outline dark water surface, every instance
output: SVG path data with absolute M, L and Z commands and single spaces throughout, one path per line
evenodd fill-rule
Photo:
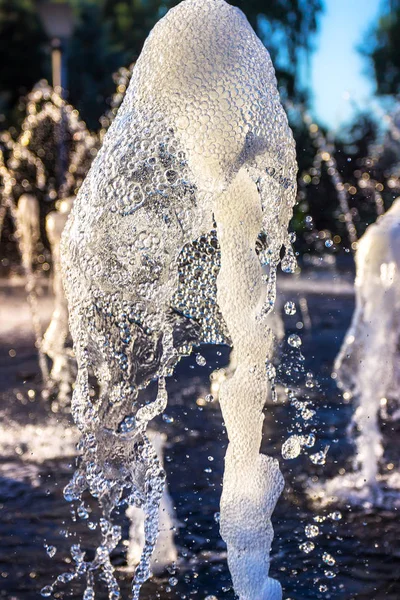
M 346 430 L 353 408 L 343 403 L 330 376 L 333 359 L 338 351 L 351 317 L 354 299 L 350 296 L 332 297 L 310 292 L 307 297 L 313 326 L 310 332 L 301 332 L 306 369 L 312 369 L 322 391 L 316 394 L 318 439 L 314 451 L 330 445 L 326 466 L 314 466 L 305 454 L 290 462 L 280 459 L 281 445 L 293 428 L 294 411 L 288 404 L 266 407 L 263 451 L 279 458 L 287 485 L 273 516 L 275 535 L 272 553 L 271 574 L 282 582 L 285 600 L 309 600 L 323 598 L 339 600 L 400 600 L 400 525 L 396 512 L 372 509 L 365 510 L 331 506 L 327 510 L 313 507 L 305 492 L 309 479 L 332 477 L 342 468 L 351 469 L 352 446 L 346 439 Z M 203 347 L 200 351 L 207 361 L 206 366 L 198 366 L 193 355 L 180 363 L 174 378 L 169 381 L 170 402 L 166 412 L 171 423 L 158 418 L 157 427 L 169 436 L 164 458 L 171 493 L 180 525 L 176 536 L 181 562 L 164 577 L 152 580 L 142 588 L 142 600 L 206 598 L 230 600 L 234 598 L 225 557 L 225 547 L 218 533 L 218 516 L 226 438 L 218 403 L 212 402 L 203 407 L 196 404 L 196 398 L 206 395 L 210 371 L 227 363 L 228 349 L 221 347 Z M 74 460 L 65 458 L 37 464 L 25 462 L 16 455 L 0 458 L 0 597 L 9 600 L 30 600 L 41 598 L 40 589 L 70 568 L 68 556 L 71 544 L 81 542 L 83 549 L 93 548 L 96 535 L 83 521 L 71 522 L 69 508 L 61 492 L 72 474 Z M 12 344 L 4 341 L 0 349 L 0 372 L 1 412 L 5 423 L 11 420 L 21 423 L 46 423 L 47 408 L 39 397 L 28 399 L 27 390 L 37 388 L 37 367 L 32 340 L 20 335 Z M 339 509 L 343 518 L 337 522 L 329 518 L 319 524 L 321 534 L 313 539 L 316 548 L 307 555 L 298 547 L 307 539 L 303 530 L 318 515 L 325 516 Z M 400 423 L 385 426 L 385 442 L 398 469 Z M 130 578 L 124 570 L 124 549 L 121 545 L 115 555 L 115 564 L 121 567 L 119 574 L 123 598 L 129 598 Z M 57 587 L 56 598 L 81 598 L 83 589 L 79 582 Z M 285 317 L 288 331 L 296 331 L 296 322 L 302 318 L 298 310 L 296 317 Z M 56 555 L 49 559 L 44 548 L 44 542 L 57 547 Z M 331 568 L 321 560 L 324 553 L 332 555 L 337 563 Z M 128 524 L 123 514 L 120 519 L 127 534 Z M 107 598 L 106 593 L 99 591 L 95 598 Z M 11 345 L 16 353 L 15 357 L 8 356 Z M 68 427 L 68 416 L 59 418 Z M 296 294 L 290 294 L 287 299 L 296 299 Z M 329 570 L 337 576 L 330 579 Z

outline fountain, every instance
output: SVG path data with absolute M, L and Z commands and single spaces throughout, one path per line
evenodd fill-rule
M 73 355 L 67 344 L 69 336 L 68 317 L 68 309 L 63 287 L 61 275 L 60 254 L 60 246 L 61 236 L 73 204 L 74 197 L 61 200 L 58 210 L 50 212 L 46 218 L 46 232 L 50 243 L 53 265 L 53 281 L 54 309 L 50 323 L 44 335 L 42 347 L 44 352 L 52 361 L 52 366 L 47 384 L 47 393 L 56 390 L 59 403 L 63 406 L 67 404 L 70 396 L 75 373 Z
M 347 400 L 354 399 L 356 406 L 349 433 L 356 432 L 356 446 L 357 452 L 354 462 L 354 472 L 326 482 L 324 493 L 328 499 L 332 497 L 352 503 L 363 503 L 387 506 L 391 496 L 390 488 L 400 488 L 400 478 L 396 472 L 386 476 L 380 473 L 380 465 L 384 452 L 379 421 L 380 409 L 386 411 L 388 403 L 399 404 L 400 374 L 398 363 L 398 348 L 400 308 L 399 279 L 400 253 L 400 199 L 397 199 L 387 213 L 370 226 L 359 241 L 356 256 L 357 277 L 355 282 L 356 306 L 351 324 L 334 365 L 334 375 Z M 396 494 L 393 501 L 400 503 Z
M 46 82 L 42 80 L 25 99 L 26 115 L 21 126 L 21 132 L 16 140 L 9 132 L 2 132 L 0 136 L 2 147 L 0 162 L 0 173 L 3 183 L 1 196 L 0 229 L 6 213 L 11 216 L 22 261 L 27 298 L 31 311 L 43 382 L 48 391 L 61 383 L 60 400 L 65 403 L 73 378 L 71 374 L 71 360 L 60 354 L 68 331 L 66 305 L 61 299 L 62 289 L 61 277 L 59 273 L 59 253 L 57 236 L 61 236 L 61 229 L 66 219 L 62 212 L 48 214 L 46 231 L 52 248 L 55 269 L 54 278 L 54 287 L 56 306 L 51 326 L 44 341 L 42 327 L 38 314 L 38 289 L 43 283 L 39 276 L 41 268 L 50 268 L 47 262 L 32 264 L 39 246 L 46 252 L 40 239 L 40 216 L 48 213 L 50 201 L 62 202 L 63 198 L 76 193 L 97 150 L 98 138 L 87 131 L 85 124 L 79 119 L 78 112 L 65 102 Z M 49 378 L 46 354 L 53 360 L 52 374 Z M 65 318 L 62 330 L 57 329 Z M 59 377 L 65 378 L 62 385 Z M 69 203 L 65 199 L 63 207 Z
M 163 494 L 160 501 L 159 512 L 159 530 L 157 539 L 151 559 L 151 572 L 155 575 L 159 575 L 165 572 L 166 568 L 175 563 L 178 559 L 177 549 L 174 542 L 174 531 L 177 525 L 177 521 L 171 498 L 168 492 L 167 484 L 165 484 Z M 140 562 L 141 557 L 145 544 L 145 515 L 141 508 L 132 505 L 128 507 L 126 513 L 130 520 L 129 541 L 127 556 L 128 568 L 135 568 Z M 157 432 L 149 431 L 148 436 L 154 447 L 159 461 L 162 466 L 163 463 L 163 448 L 166 440 L 166 436 Z
M 80 466 L 65 491 L 66 500 L 81 503 L 86 490 L 99 500 L 104 517 L 101 521 L 102 537 L 92 562 L 76 547 L 71 551 L 78 569 L 70 576 L 86 575 L 86 597 L 93 595 L 95 571 L 102 571 L 111 598 L 118 597 L 118 586 L 109 557 L 122 535 L 119 527 L 112 523 L 112 513 L 118 506 L 135 505 L 145 511 L 144 549 L 133 580 L 133 598 L 138 599 L 141 585 L 150 576 L 150 559 L 158 534 L 158 511 L 165 475 L 145 430 L 149 421 L 164 410 L 168 397 L 165 377 L 171 375 L 178 360 L 200 342 L 233 344 L 237 358 L 236 373 L 221 386 L 220 403 L 229 439 L 221 503 L 221 533 L 228 546 L 228 561 L 237 595 L 243 599 L 280 599 L 280 584 L 268 577 L 272 529 L 270 517 L 284 483 L 276 461 L 260 454 L 264 405 L 271 377 L 272 336 L 265 319 L 274 305 L 276 277 L 282 246 L 287 247 L 281 266 L 287 273 L 296 267 L 287 231 L 295 198 L 296 163 L 293 139 L 279 98 L 270 57 L 241 12 L 220 0 L 185 0 L 167 14 L 152 31 L 135 66 L 128 92 L 80 191 L 63 236 L 63 266 L 78 372 L 71 411 L 82 434 Z M 262 265 L 268 265 L 267 288 Z

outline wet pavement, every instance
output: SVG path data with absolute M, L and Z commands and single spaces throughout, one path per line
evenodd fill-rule
M 336 476 L 340 469 L 351 470 L 353 448 L 345 436 L 353 407 L 342 400 L 331 377 L 332 364 L 351 318 L 354 300 L 346 285 L 336 291 L 326 283 L 319 288 L 311 282 L 305 293 L 312 325 L 308 331 L 296 324 L 307 320 L 307 316 L 298 309 L 296 316 L 285 316 L 287 334 L 296 332 L 303 338 L 304 372 L 312 371 L 320 385 L 311 390 L 303 387 L 298 395 L 311 394 L 318 412 L 313 423 L 318 432 L 314 452 L 330 446 L 325 465 L 314 465 L 306 454 L 285 462 L 280 455 L 281 444 L 295 429 L 295 411 L 289 404 L 266 406 L 263 451 L 280 459 L 287 486 L 273 516 L 275 535 L 272 551 L 271 574 L 282 582 L 285 600 L 311 600 L 324 598 L 338 600 L 400 600 L 400 526 L 396 511 L 331 506 L 323 509 L 312 505 L 306 492 L 310 482 Z M 70 453 L 71 439 L 62 437 L 62 431 L 71 429 L 68 415 L 53 414 L 49 404 L 40 399 L 37 361 L 22 289 L 2 287 L 0 300 L 10 316 L 0 332 L 0 392 L 3 429 L 16 432 L 8 445 L 0 439 L 3 450 L 0 460 L 0 597 L 9 600 L 28 600 L 40 598 L 40 589 L 71 568 L 69 554 L 71 544 L 79 542 L 88 553 L 95 546 L 96 532 L 89 529 L 86 521 L 71 522 L 70 507 L 64 500 L 62 492 L 73 472 L 74 459 Z M 206 359 L 206 366 L 198 366 L 194 354 L 181 362 L 169 384 L 169 405 L 166 411 L 167 419 L 158 418 L 155 427 L 169 436 L 164 458 L 170 490 L 179 522 L 176 537 L 180 558 L 178 565 L 163 577 L 152 580 L 143 586 L 141 599 L 205 599 L 232 600 L 234 596 L 226 563 L 225 546 L 218 533 L 218 515 L 226 437 L 218 403 L 197 402 L 208 393 L 209 374 L 228 362 L 228 348 L 207 346 L 198 350 Z M 29 441 L 18 440 L 18 433 L 29 425 L 40 427 L 53 449 L 52 460 L 45 460 L 43 453 L 29 455 Z M 398 422 L 384 424 L 384 442 L 388 450 L 381 469 L 390 461 L 399 470 L 400 449 L 398 445 L 400 426 Z M 114 555 L 123 598 L 129 598 L 130 576 L 124 569 L 126 548 L 121 543 Z M 83 584 L 73 583 L 57 586 L 56 598 L 82 598 Z M 318 525 L 320 532 L 312 541 L 316 547 L 307 554 L 299 547 L 306 542 L 305 526 Z M 283 295 L 299 304 L 300 292 L 285 285 Z M 284 363 L 290 369 L 292 349 L 283 345 Z M 51 303 L 45 293 L 42 301 L 44 321 Z M 46 554 L 44 543 L 58 548 L 53 559 Z M 127 536 L 128 522 L 123 514 L 118 517 Z M 96 506 L 92 504 L 91 521 L 96 517 Z M 342 519 L 332 516 L 333 511 L 340 511 Z M 107 598 L 99 589 L 96 598 Z

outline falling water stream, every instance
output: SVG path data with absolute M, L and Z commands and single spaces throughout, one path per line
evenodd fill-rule
M 369 227 L 359 241 L 356 256 L 357 277 L 355 282 L 356 306 L 350 327 L 334 365 L 335 375 L 347 401 L 353 397 L 356 407 L 350 428 L 350 435 L 356 438 L 356 455 L 354 461 L 354 472 L 327 481 L 325 495 L 350 502 L 370 505 L 387 506 L 400 504 L 398 493 L 392 493 L 391 489 L 400 488 L 400 479 L 397 472 L 382 477 L 380 465 L 384 450 L 379 418 L 381 411 L 386 419 L 390 419 L 389 412 L 396 415 L 400 386 L 400 374 L 398 364 L 398 348 L 400 299 L 399 293 L 400 218 L 400 199 L 394 203 L 389 211 L 374 224 Z

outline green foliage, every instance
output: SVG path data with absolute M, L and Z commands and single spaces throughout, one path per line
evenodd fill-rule
M 382 15 L 372 33 L 374 41 L 372 48 L 364 46 L 360 51 L 370 59 L 377 88 L 378 95 L 400 95 L 400 0 L 392 0 L 390 3 L 390 11 Z
M 232 4 L 237 5 L 246 15 L 249 21 L 271 54 L 276 70 L 278 82 L 280 86 L 289 98 L 300 100 L 304 98 L 305 87 L 308 83 L 303 81 L 300 72 L 301 62 L 307 62 L 313 46 L 313 41 L 318 25 L 318 19 L 323 9 L 323 0 L 234 0 Z
M 44 74 L 44 53 L 43 49 L 46 38 L 39 21 L 33 0 L 0 0 L 0 112 L 11 108 L 22 94 L 30 90 L 33 86 Z
M 304 83 L 299 75 L 301 61 L 306 59 L 312 48 L 312 41 L 318 25 L 318 18 L 322 10 L 322 0 L 231 0 L 232 4 L 238 6 L 246 15 L 249 21 L 270 52 L 275 64 L 279 83 L 287 93 L 288 97 L 299 99 L 304 91 Z M 163 14 L 170 8 L 177 5 L 180 1 L 172 0 L 102 0 L 104 17 L 110 22 L 113 41 L 129 54 L 128 63 L 138 56 L 149 31 Z
M 81 111 L 83 118 L 91 128 L 97 128 L 99 116 L 107 110 L 106 101 L 113 91 L 112 73 L 120 66 L 128 65 L 139 55 L 149 31 L 166 11 L 180 2 L 176 0 L 70 0 L 76 15 L 76 27 L 69 44 L 68 61 L 68 79 L 69 101 Z M 232 2 L 242 9 L 257 32 L 268 48 L 276 65 L 278 81 L 288 97 L 300 99 L 305 88 L 300 82 L 300 64 L 310 50 L 313 36 L 317 28 L 318 17 L 322 9 L 322 0 L 239 0 Z M 8 59 L 0 61 L 0 111 L 12 108 L 21 93 L 30 89 L 38 79 L 50 76 L 50 54 L 47 40 L 38 18 L 34 0 L 0 0 L 0 55 Z M 47 44 L 47 60 L 44 59 Z
M 106 100 L 113 94 L 115 87 L 112 75 L 120 66 L 126 62 L 126 54 L 112 44 L 110 31 L 111 27 L 109 22 L 105 20 L 100 6 L 92 2 L 79 2 L 76 27 L 69 44 L 67 65 L 68 79 L 67 85 L 69 102 L 78 109 L 90 129 L 98 129 L 100 118 L 107 108 Z

